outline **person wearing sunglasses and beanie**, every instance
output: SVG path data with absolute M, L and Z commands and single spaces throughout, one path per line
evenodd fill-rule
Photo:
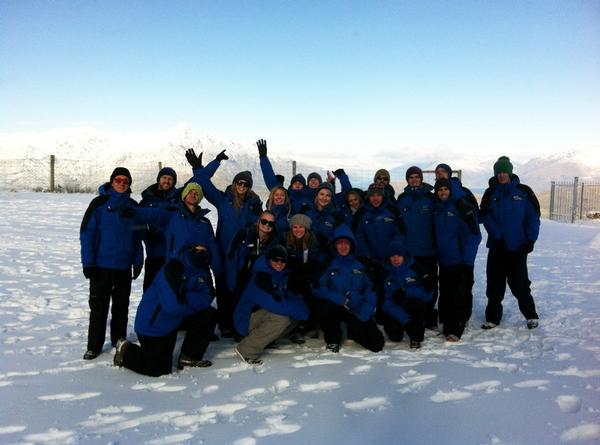
M 308 309 L 300 296 L 292 292 L 288 286 L 288 279 L 289 273 L 286 269 L 287 251 L 285 247 L 277 244 L 269 248 L 267 252 L 259 257 L 254 264 L 250 281 L 244 290 L 240 301 L 235 310 L 234 317 L 236 330 L 245 337 L 234 347 L 235 353 L 245 362 L 252 365 L 262 365 L 260 357 L 266 346 L 280 338 L 295 322 L 305 320 L 308 316 Z
M 85 213 L 80 228 L 81 261 L 85 278 L 89 280 L 89 303 L 90 311 L 86 352 L 83 356 L 84 360 L 93 360 L 103 351 L 109 308 L 111 311 L 110 336 L 112 345 L 116 346 L 118 340 L 126 337 L 127 329 L 129 301 L 131 290 L 131 281 L 140 275 L 143 263 L 143 253 L 141 228 L 130 216 L 137 206 L 137 202 L 130 197 L 132 178 L 128 169 L 124 167 L 117 167 L 113 171 L 108 182 L 100 186 L 99 195 L 92 200 Z
M 217 242 L 222 259 L 226 257 L 232 241 L 241 229 L 248 228 L 255 223 L 262 211 L 262 202 L 258 195 L 252 190 L 253 180 L 251 172 L 247 171 L 240 172 L 235 175 L 231 184 L 223 191 L 218 190 L 211 180 L 222 161 L 229 159 L 224 150 L 217 155 L 213 161 L 203 167 L 200 156 L 196 156 L 193 150 L 188 150 L 185 155 L 193 169 L 193 176 L 192 181 L 200 184 L 208 201 L 218 210 L 218 221 L 216 233 Z M 236 298 L 229 290 L 225 274 L 220 274 L 216 277 L 217 295 L 217 304 L 219 315 L 219 329 L 223 337 L 234 337 L 234 330 L 231 315 Z

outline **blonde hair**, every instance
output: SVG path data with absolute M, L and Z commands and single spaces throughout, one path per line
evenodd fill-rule
M 287 191 L 284 187 L 280 186 L 276 186 L 271 189 L 268 200 L 267 201 L 267 209 L 271 211 L 274 204 L 274 195 L 276 191 L 280 190 L 284 192 L 285 198 L 284 204 L 283 204 L 286 208 L 286 217 L 289 217 L 291 210 L 291 204 Z

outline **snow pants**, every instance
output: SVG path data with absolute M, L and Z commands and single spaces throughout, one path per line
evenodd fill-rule
M 276 340 L 281 337 L 292 323 L 292 320 L 287 316 L 275 314 L 263 309 L 259 309 L 251 314 L 249 325 L 249 334 L 241 340 L 237 346 L 238 351 L 247 359 L 257 360 L 264 351 L 265 347 Z
M 425 271 L 428 275 L 428 281 L 430 282 L 432 291 L 432 299 L 426 303 L 425 326 L 431 328 L 436 328 L 438 323 L 438 311 L 436 308 L 436 304 L 438 300 L 438 267 L 437 258 L 433 256 L 415 256 L 414 259 Z
M 444 266 L 440 265 L 439 284 L 440 293 L 438 307 L 440 320 L 443 324 L 443 336 L 454 335 L 461 338 L 467 323 L 471 315 L 473 298 L 472 294 L 473 278 L 473 266 L 463 265 L 456 265 Z
M 409 298 L 404 301 L 403 307 L 410 317 L 410 321 L 405 324 L 401 323 L 397 320 L 390 316 L 386 317 L 386 321 L 384 325 L 384 330 L 390 340 L 396 342 L 401 342 L 405 331 L 411 340 L 421 342 L 424 340 L 425 323 L 427 312 L 427 304 L 420 300 L 411 298 Z

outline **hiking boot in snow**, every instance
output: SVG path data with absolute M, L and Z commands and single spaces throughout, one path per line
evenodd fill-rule
M 421 347 L 421 342 L 413 340 L 411 340 L 410 343 L 410 349 L 420 349 Z
M 481 328 L 485 330 L 493 329 L 494 328 L 498 326 L 498 324 L 492 322 L 486 321 L 485 323 L 481 325 Z
M 126 339 L 119 339 L 116 344 L 116 349 L 113 361 L 114 366 L 122 367 L 123 365 L 124 355 L 129 343 Z
M 294 332 L 289 335 L 289 339 L 292 343 L 297 344 L 303 344 L 305 343 L 305 339 L 303 334 L 300 332 Z
M 253 366 L 261 366 L 264 362 L 260 359 L 252 359 L 244 357 L 238 349 L 237 346 L 234 346 L 234 351 L 240 358 L 244 362 Z
M 337 343 L 329 343 L 327 344 L 326 345 L 326 349 L 329 351 L 336 353 L 338 353 L 340 349 L 340 345 Z
M 538 327 L 539 325 L 539 320 L 537 319 L 528 319 L 527 322 L 527 328 L 530 329 L 534 329 Z
M 459 341 L 459 337 L 453 334 L 450 334 L 446 336 L 446 341 L 454 343 Z
M 198 359 L 193 358 L 186 355 L 182 353 L 179 358 L 177 367 L 181 370 L 185 367 L 197 367 L 204 368 L 212 366 L 212 362 L 208 360 Z
M 88 350 L 84 353 L 83 358 L 85 360 L 92 360 L 96 358 L 99 354 L 98 352 L 92 350 Z

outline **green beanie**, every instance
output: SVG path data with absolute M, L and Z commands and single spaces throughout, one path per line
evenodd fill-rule
M 182 201 L 186 199 L 187 194 L 192 190 L 196 190 L 197 193 L 199 198 L 199 203 L 203 198 L 203 193 L 202 189 L 200 185 L 194 182 L 189 182 L 184 188 L 181 194 L 181 197 Z
M 501 172 L 505 173 L 512 174 L 513 170 L 513 166 L 511 162 L 510 161 L 509 157 L 505 156 L 500 156 L 494 165 L 493 170 L 494 168 L 494 175 L 496 175 Z

